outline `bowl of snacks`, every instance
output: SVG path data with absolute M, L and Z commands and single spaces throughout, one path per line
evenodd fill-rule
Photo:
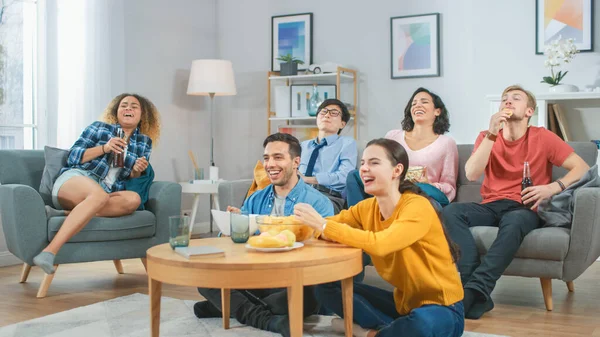
M 310 240 L 314 237 L 318 237 L 321 233 L 316 233 L 313 228 L 304 224 L 296 219 L 294 215 L 286 216 L 281 217 L 277 216 L 257 216 L 256 221 L 258 228 L 261 233 L 270 233 L 272 236 L 287 230 L 291 232 L 295 235 L 297 242 L 302 242 Z
M 405 179 L 414 182 L 418 182 L 423 180 L 426 176 L 426 167 L 420 166 L 413 166 L 409 167 L 406 174 Z

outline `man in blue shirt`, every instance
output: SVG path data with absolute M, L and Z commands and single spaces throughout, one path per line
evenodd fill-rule
M 296 138 L 288 134 L 278 133 L 268 136 L 263 144 L 264 150 L 263 160 L 265 169 L 272 184 L 265 188 L 252 194 L 244 203 L 241 210 L 231 206 L 228 207 L 228 211 L 249 214 L 284 216 L 292 215 L 294 207 L 297 203 L 307 203 L 313 206 L 323 217 L 332 216 L 334 211 L 332 203 L 322 194 L 305 183 L 300 178 L 297 171 L 300 163 L 301 146 Z M 289 323 L 287 312 L 287 291 L 283 289 L 256 289 L 251 290 L 231 290 L 230 295 L 230 308 L 231 316 L 237 319 L 240 323 L 252 326 L 260 329 L 279 333 L 285 336 L 290 336 Z M 208 300 L 194 304 L 194 312 L 198 318 L 221 317 L 221 289 L 198 288 L 200 294 Z M 308 316 L 317 313 L 320 306 L 316 298 L 313 287 L 304 287 L 304 315 Z
M 346 106 L 340 101 L 336 99 L 327 99 L 319 106 L 317 117 L 318 137 L 301 143 L 302 155 L 299 168 L 300 173 L 304 182 L 310 184 L 330 199 L 334 206 L 334 214 L 338 213 L 345 208 L 345 197 L 346 179 L 349 172 L 356 169 L 357 159 L 357 146 L 354 138 L 339 135 L 346 124 L 350 119 L 350 115 Z

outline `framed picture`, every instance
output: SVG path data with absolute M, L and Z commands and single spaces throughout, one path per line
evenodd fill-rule
M 430 14 L 396 17 L 392 17 L 390 22 L 391 28 L 391 79 L 419 77 L 431 77 L 440 76 L 440 51 L 439 12 Z
M 312 62 L 312 13 L 304 13 L 300 14 L 286 15 L 272 17 L 272 28 L 271 33 L 272 37 L 271 50 L 272 59 L 271 62 L 271 71 L 280 71 L 280 61 L 276 58 L 289 54 L 298 59 L 303 61 L 304 65 L 299 65 L 298 70 L 306 70 Z
M 575 44 L 579 51 L 593 51 L 593 26 L 594 0 L 536 0 L 536 54 L 543 54 L 546 46 L 559 37 L 566 39 L 573 38 Z
M 290 107 L 291 117 L 308 117 L 309 115 L 308 111 L 309 101 L 313 92 L 313 85 L 290 85 L 291 104 Z M 336 98 L 336 85 L 317 85 L 317 90 L 321 101 L 331 98 Z

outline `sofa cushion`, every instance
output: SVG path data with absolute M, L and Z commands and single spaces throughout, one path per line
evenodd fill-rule
M 39 192 L 46 205 L 52 206 L 52 189 L 61 169 L 66 166 L 68 154 L 68 150 L 45 146 L 44 151 L 45 164 L 39 188 Z
M 155 215 L 148 211 L 137 211 L 130 215 L 115 218 L 101 217 L 95 217 L 78 233 L 69 240 L 69 242 L 93 242 L 112 241 L 132 239 L 146 238 L 154 236 L 156 228 L 155 227 L 156 222 Z M 48 221 L 48 241 L 52 240 L 62 225 L 66 217 L 61 216 L 59 217 L 51 217 Z
M 526 236 L 515 256 L 520 258 L 529 259 L 551 260 L 556 261 L 563 261 L 568 251 L 570 238 L 570 230 L 565 228 L 551 227 L 545 227 L 533 230 Z M 498 232 L 498 227 L 478 226 L 470 228 L 473 235 L 480 255 L 485 255 L 495 239 Z

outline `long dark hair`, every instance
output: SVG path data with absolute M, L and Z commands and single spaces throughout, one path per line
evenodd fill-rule
M 433 204 L 432 198 L 422 191 L 422 189 L 413 183 L 405 179 L 406 174 L 409 166 L 409 160 L 408 155 L 404 147 L 397 142 L 391 139 L 379 138 L 370 141 L 366 147 L 374 145 L 382 147 L 393 166 L 401 163 L 404 169 L 399 178 L 400 182 L 399 189 L 400 193 L 408 192 L 422 196 L 428 199 L 432 205 L 438 216 L 454 262 L 458 261 L 460 255 L 458 245 L 453 242 L 448 235 L 440 213 Z
M 440 115 L 435 118 L 433 125 L 433 130 L 435 134 L 440 135 L 448 132 L 450 125 L 449 118 L 449 114 L 447 109 L 444 103 L 440 97 L 436 94 L 432 92 L 427 89 L 420 87 L 413 94 L 407 104 L 404 111 L 404 118 L 401 123 L 403 131 L 412 131 L 415 124 L 412 118 L 411 110 L 413 101 L 415 96 L 420 93 L 424 92 L 431 96 L 435 108 L 440 110 Z

